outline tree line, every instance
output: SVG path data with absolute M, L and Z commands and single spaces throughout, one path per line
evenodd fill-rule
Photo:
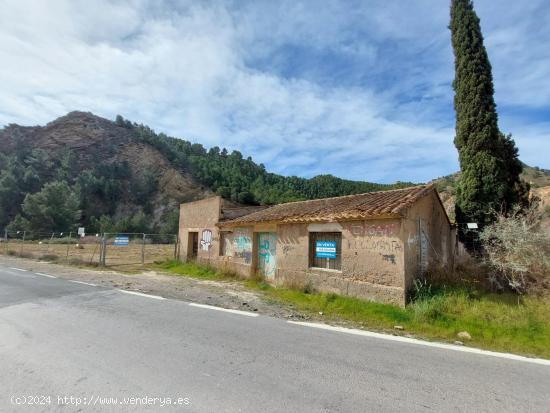
M 61 157 L 52 157 L 46 150 L 19 148 L 12 155 L 0 154 L 0 227 L 11 231 L 24 230 L 39 232 L 75 230 L 79 226 L 85 226 L 88 232 L 108 232 L 112 231 L 147 232 L 156 231 L 173 233 L 175 225 L 155 227 L 151 225 L 150 213 L 152 212 L 151 195 L 157 191 L 158 183 L 151 171 L 133 175 L 127 162 L 116 164 L 97 163 L 93 169 L 80 170 L 75 154 L 67 149 Z M 118 204 L 123 198 L 128 202 L 143 206 L 138 212 L 129 213 L 117 220 L 113 219 Z
M 288 177 L 268 172 L 263 164 L 256 164 L 251 157 L 244 158 L 241 152 L 235 150 L 230 153 L 225 148 L 213 147 L 208 150 L 199 144 L 157 133 L 147 126 L 131 122 L 118 115 L 115 120 L 116 124 L 134 131 L 138 139 L 151 145 L 161 152 L 177 168 L 191 173 L 197 181 L 216 192 L 220 196 L 239 203 L 265 205 L 301 200 L 329 197 L 411 186 L 412 182 L 398 182 L 394 184 L 380 184 L 362 181 L 347 180 L 328 175 L 320 175 L 310 179 L 293 176 Z

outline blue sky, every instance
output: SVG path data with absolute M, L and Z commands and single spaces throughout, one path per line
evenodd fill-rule
M 0 125 L 15 123 L 30 125 L 43 124 L 72 110 L 88 111 L 112 119 L 118 114 L 153 127 L 156 131 L 211 146 L 216 145 L 238 150 L 264 164 L 273 172 L 310 177 L 324 172 L 351 179 L 387 182 L 399 180 L 426 181 L 458 170 L 457 155 L 453 145 L 454 123 L 451 82 L 454 75 L 450 42 L 448 2 L 439 0 L 395 1 L 259 1 L 92 1 L 56 0 L 42 1 L 4 0 L 0 17 Z M 479 0 L 475 2 L 493 69 L 500 128 L 506 133 L 513 133 L 523 162 L 550 169 L 550 2 L 543 0 L 524 2 Z

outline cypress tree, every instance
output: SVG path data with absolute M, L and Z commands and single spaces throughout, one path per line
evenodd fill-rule
M 514 142 L 510 135 L 506 136 L 500 132 L 498 126 L 491 67 L 483 41 L 479 19 L 474 10 L 472 0 L 452 0 L 450 26 L 455 62 L 455 78 L 453 82 L 453 88 L 455 92 L 454 105 L 456 116 L 456 134 L 454 142 L 459 154 L 461 173 L 456 196 L 456 219 L 458 223 L 476 222 L 482 225 L 492 222 L 494 218 L 494 211 L 507 211 L 513 205 L 524 201 L 526 194 L 526 184 L 522 183 L 519 176 L 522 171 L 522 165 L 518 158 L 518 152 Z M 462 240 L 464 235 L 461 230 Z

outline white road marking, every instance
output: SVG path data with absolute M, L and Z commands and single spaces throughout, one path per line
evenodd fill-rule
M 27 272 L 27 270 L 13 267 L 9 267 L 10 269 L 23 272 Z
M 133 291 L 118 289 L 117 291 L 124 293 L 151 298 L 161 300 L 165 300 L 165 298 L 160 296 L 146 294 L 134 291 Z
M 81 284 L 87 285 L 90 286 L 97 287 L 97 285 L 92 283 L 85 282 L 76 280 L 67 280 L 70 282 Z
M 245 311 L 229 309 L 214 306 L 202 304 L 194 303 L 189 303 L 189 306 L 208 309 L 236 314 L 252 317 L 256 317 L 260 315 L 259 314 Z
M 46 277 L 51 278 L 58 278 L 55 276 L 43 273 L 37 272 L 35 274 Z
M 418 339 L 379 333 L 362 330 L 352 329 L 341 327 L 332 326 L 324 324 L 306 322 L 288 321 L 288 323 L 293 324 L 339 332 L 375 338 L 411 344 L 421 345 L 431 347 L 463 352 L 483 355 L 496 357 L 531 363 L 550 366 L 550 360 L 526 357 L 508 353 L 503 353 L 456 345 L 426 341 Z

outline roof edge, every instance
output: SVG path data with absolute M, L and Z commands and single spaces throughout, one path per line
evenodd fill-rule
M 362 221 L 384 219 L 401 219 L 406 216 L 397 212 L 392 214 L 386 214 L 374 215 L 367 217 L 324 219 L 299 219 L 286 221 L 284 220 L 250 221 L 252 222 L 237 222 L 236 220 L 220 221 L 215 225 L 219 227 L 242 227 L 260 225 L 273 225 L 271 224 L 280 225 L 305 224 L 322 223 L 347 222 L 358 221 Z

